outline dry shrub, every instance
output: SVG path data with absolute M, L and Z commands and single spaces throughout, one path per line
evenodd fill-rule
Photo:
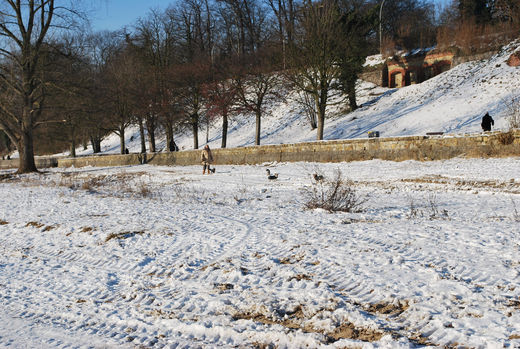
M 461 50 L 463 54 L 468 54 L 491 51 L 498 49 L 501 45 L 506 44 L 515 38 L 516 32 L 514 27 L 508 23 L 501 23 L 490 25 L 481 25 L 477 24 L 473 21 L 466 21 L 458 24 L 456 27 L 443 27 L 438 30 L 437 35 L 437 47 L 442 50 L 451 47 L 457 47 Z
M 71 173 L 63 173 L 58 184 L 60 186 L 66 187 L 70 189 L 75 190 L 79 188 L 80 187 L 77 180 L 77 174 L 73 172 Z
M 520 127 L 520 95 L 515 97 L 514 97 L 510 100 L 512 101 L 505 101 L 507 108 L 506 107 L 507 112 L 508 116 L 507 115 L 508 125 L 510 130 L 515 129 L 519 129 Z
M 498 135 L 497 137 L 500 144 L 505 145 L 509 145 L 513 143 L 515 138 L 515 137 L 512 131 L 507 131 L 509 132 L 503 132 L 499 134 Z
M 151 190 L 146 183 L 142 182 L 137 185 L 137 189 L 136 194 L 137 194 L 142 197 L 150 197 L 152 196 L 152 192 Z
M 312 187 L 304 190 L 304 195 L 306 196 L 305 207 L 309 209 L 314 209 L 319 208 L 324 209 L 330 212 L 359 212 L 363 210 L 363 206 L 368 199 L 359 195 L 355 190 L 353 181 L 343 179 L 343 176 L 340 170 L 336 170 L 333 180 L 329 181 L 318 181 L 312 184 Z
M 391 37 L 387 36 L 383 36 L 382 38 L 381 47 L 382 45 L 381 50 L 384 57 L 389 57 L 394 56 L 397 52 L 396 48 L 397 44 L 396 43 Z
M 409 219 L 413 219 L 426 216 L 430 219 L 442 219 L 449 220 L 449 214 L 447 210 L 439 208 L 439 203 L 437 197 L 434 193 L 430 193 L 427 198 L 420 198 L 421 205 L 417 205 L 415 197 L 409 197 L 410 202 L 409 206 L 410 210 L 408 216 Z
M 520 222 L 520 213 L 518 209 L 517 208 L 516 203 L 512 197 L 511 200 L 511 201 L 513 209 L 513 220 L 517 222 Z

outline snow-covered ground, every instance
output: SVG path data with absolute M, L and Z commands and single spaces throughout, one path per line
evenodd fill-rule
M 294 163 L 253 166 L 218 166 L 215 174 L 202 176 L 200 166 L 176 167 L 139 166 L 112 168 L 51 169 L 42 174 L 15 176 L 11 170 L 0 174 L 0 347 L 27 348 L 74 347 L 263 348 L 329 347 L 334 348 L 408 348 L 430 346 L 489 348 L 520 348 L 520 158 L 501 159 L 456 159 L 434 162 L 387 162 L 378 160 L 335 164 Z M 337 170 L 353 181 L 352 187 L 361 198 L 367 199 L 360 213 L 337 213 L 305 209 L 306 193 L 313 188 L 312 173 L 320 173 L 330 180 Z M 279 180 L 268 181 L 265 168 L 279 173 Z

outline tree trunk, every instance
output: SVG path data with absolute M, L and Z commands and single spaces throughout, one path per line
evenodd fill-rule
M 21 141 L 17 144 L 19 153 L 19 167 L 17 173 L 25 173 L 36 172 L 38 171 L 35 164 L 34 154 L 33 139 L 33 132 L 32 127 L 22 127 L 22 137 Z
M 347 85 L 347 91 L 349 103 L 351 111 L 355 111 L 358 107 L 356 100 L 356 92 L 355 88 L 356 80 L 348 80 Z
M 76 157 L 76 152 L 75 148 L 76 148 L 75 138 L 73 136 L 71 140 L 70 156 L 72 157 Z
M 198 118 L 198 114 L 194 114 L 191 118 L 192 129 L 193 133 L 194 149 L 198 149 L 199 145 L 198 135 L 199 123 Z
M 326 109 L 327 101 L 327 91 L 328 90 L 322 89 L 320 93 L 320 96 L 316 97 L 316 107 L 318 115 L 317 116 L 318 121 L 317 134 L 317 140 L 323 140 L 324 130 L 324 125 Z
M 209 142 L 209 125 L 210 127 L 209 117 L 206 117 L 206 144 L 210 143 Z
M 76 157 L 76 152 L 75 147 L 76 149 L 75 134 L 75 129 L 74 125 L 71 125 L 70 130 L 70 156 L 72 157 Z
M 101 152 L 101 139 L 99 136 L 95 135 L 91 135 L 90 137 L 93 150 L 93 154 L 94 152 L 96 154 Z
M 141 153 L 146 153 L 146 144 L 144 128 L 143 121 L 140 117 L 139 119 L 139 125 L 140 137 L 141 149 Z
M 260 145 L 261 124 L 261 111 L 257 110 L 255 114 L 256 114 L 256 128 L 255 139 L 255 143 L 256 145 Z
M 120 148 L 121 154 L 125 154 L 126 153 L 125 140 L 125 130 L 124 128 L 120 128 L 119 132 L 120 142 Z
M 156 150 L 155 130 L 155 123 L 153 119 L 151 118 L 147 118 L 146 123 L 146 127 L 148 134 L 149 146 L 150 152 L 154 153 Z
M 173 125 L 169 121 L 166 125 L 166 147 L 167 151 L 170 151 L 170 145 L 173 144 Z
M 228 119 L 227 112 L 224 112 L 223 115 L 222 134 L 222 139 L 221 148 L 226 148 L 227 144 L 227 140 L 228 124 Z

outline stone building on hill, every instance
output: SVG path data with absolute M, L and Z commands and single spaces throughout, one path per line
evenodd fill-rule
M 382 87 L 398 88 L 414 84 L 423 82 L 452 68 L 454 56 L 454 53 L 448 52 L 437 52 L 429 50 L 418 50 L 398 56 L 390 57 L 384 64 L 382 72 Z

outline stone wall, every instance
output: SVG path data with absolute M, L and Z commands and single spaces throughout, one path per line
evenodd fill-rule
M 44 168 L 57 167 L 58 165 L 58 158 L 48 157 L 35 157 L 35 163 L 37 168 Z M 19 159 L 12 159 L 10 160 L 0 160 L 0 169 L 7 169 L 18 168 L 19 164 Z
M 488 51 L 490 52 L 486 52 L 472 55 L 460 56 L 454 56 L 452 64 L 452 68 L 463 63 L 466 63 L 472 61 L 488 60 L 492 57 L 498 52 L 496 51 Z
M 520 156 L 520 129 L 510 133 L 493 132 L 484 134 L 464 135 L 423 136 L 323 141 L 291 144 L 255 146 L 213 150 L 216 165 L 237 164 L 259 164 L 269 162 L 295 162 L 299 161 L 316 162 L 329 162 L 360 161 L 374 159 L 381 159 L 394 161 L 415 160 L 423 161 L 447 159 L 459 156 L 464 157 L 497 157 Z M 138 165 L 144 163 L 155 165 L 180 166 L 200 164 L 200 149 L 169 153 L 113 155 L 92 156 L 72 158 L 60 158 L 36 157 L 36 164 L 38 168 L 58 167 L 77 167 L 92 166 L 97 167 Z M 12 160 L 0 160 L 0 169 L 18 168 L 18 159 Z
M 498 132 L 461 136 L 423 136 L 326 141 L 292 144 L 256 146 L 213 150 L 216 165 L 237 164 L 259 164 L 269 162 L 295 162 L 299 161 L 318 162 L 329 162 L 360 161 L 374 159 L 381 159 L 394 161 L 415 160 L 423 161 L 447 159 L 459 156 L 466 157 L 497 157 L 520 156 L 520 130 L 505 135 Z M 144 157 L 139 154 L 117 155 L 109 155 L 93 157 L 63 158 L 58 160 L 58 167 L 107 166 L 137 165 L 143 163 L 155 165 L 180 166 L 200 164 L 200 150 L 192 150 L 179 152 L 148 154 Z
M 375 70 L 369 71 L 364 72 L 359 75 L 359 79 L 363 80 L 364 81 L 370 82 L 374 84 L 379 86 L 383 86 L 383 69 L 382 67 Z

